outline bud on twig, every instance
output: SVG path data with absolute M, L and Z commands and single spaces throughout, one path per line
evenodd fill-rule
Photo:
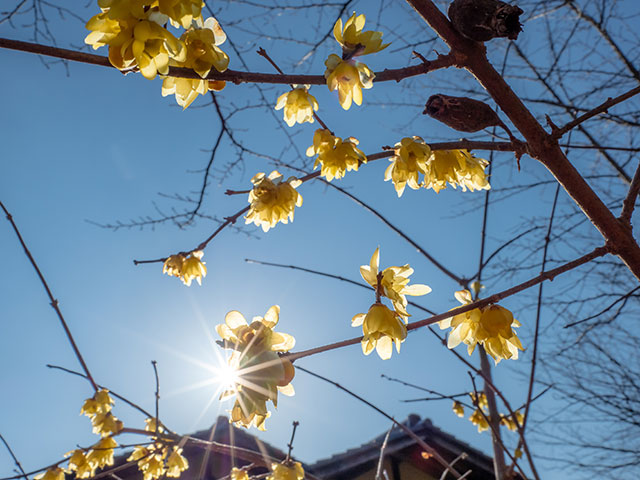
M 517 39 L 519 32 L 523 30 L 518 18 L 524 11 L 517 6 L 513 6 L 498 0 L 454 0 L 448 10 L 448 15 L 456 30 L 467 38 L 480 42 L 484 42 L 497 37 L 506 37 L 512 40 Z

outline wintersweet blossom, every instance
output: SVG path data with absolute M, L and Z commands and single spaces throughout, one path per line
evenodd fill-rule
M 452 408 L 453 412 L 459 417 L 464 417 L 464 408 L 462 404 L 458 401 L 454 401 Z
M 445 188 L 447 183 L 455 188 L 459 185 L 463 191 L 486 190 L 490 189 L 490 185 L 488 181 L 484 170 L 488 166 L 488 162 L 483 159 L 475 157 L 466 150 L 462 149 L 460 150 L 438 150 L 432 151 L 431 157 L 427 163 L 427 170 L 424 177 L 424 184 L 425 188 L 431 188 L 438 193 L 441 190 Z
M 250 208 L 245 218 L 245 224 L 253 223 L 257 226 L 260 226 L 265 233 L 279 222 L 286 224 L 294 219 L 294 209 L 303 205 L 303 197 L 295 190 L 302 182 L 295 177 L 291 177 L 285 181 L 280 173 L 274 170 L 267 176 L 262 172 L 255 175 L 251 180 L 254 186 L 248 197 Z
M 34 480 L 65 480 L 64 470 L 58 467 L 54 467 L 46 470 L 46 472 L 34 476 Z
M 362 89 L 370 89 L 373 85 L 374 73 L 364 63 L 351 61 L 344 61 L 337 55 L 331 54 L 325 62 L 327 68 L 324 74 L 330 91 L 338 90 L 339 102 L 344 110 L 348 110 L 354 101 L 357 105 L 362 105 Z
M 347 172 L 352 170 L 357 171 L 360 163 L 366 163 L 367 159 L 365 154 L 357 147 L 359 143 L 357 139 L 350 137 L 344 140 L 338 137 L 333 136 L 328 130 L 320 129 L 314 133 L 313 145 L 307 149 L 306 154 L 308 156 L 318 155 L 314 164 L 314 170 L 319 164 L 321 167 L 321 175 L 329 181 L 342 178 Z
M 88 460 L 87 455 L 82 449 L 77 449 L 64 455 L 70 457 L 68 461 L 68 472 L 75 472 L 75 478 L 80 478 L 80 479 L 93 477 L 95 472 L 95 467 Z
M 120 433 L 123 428 L 123 422 L 117 419 L 110 411 L 106 413 L 99 413 L 92 417 L 93 433 L 94 433 L 105 437 Z
M 505 426 L 511 431 L 515 431 L 518 429 L 518 425 L 523 426 L 524 416 L 519 410 L 515 411 L 513 416 L 511 415 L 501 415 L 501 419 L 500 423 Z M 517 424 L 516 422 L 517 419 Z
M 292 90 L 283 94 L 278 99 L 274 110 L 279 110 L 284 109 L 284 119 L 288 126 L 292 127 L 296 122 L 301 124 L 307 122 L 314 123 L 314 116 L 313 112 L 318 110 L 319 106 L 315 97 L 308 93 L 309 85 L 297 86 Z
M 249 480 L 249 476 L 247 470 L 241 469 L 234 467 L 233 467 L 230 473 L 230 476 L 231 480 Z
M 159 479 L 166 474 L 165 459 L 167 455 L 167 448 L 158 443 L 154 443 L 146 446 L 136 446 L 131 454 L 127 459 L 128 462 L 133 461 L 137 461 L 138 468 L 143 474 L 143 480 L 152 480 Z
M 200 286 L 202 278 L 206 276 L 207 272 L 205 264 L 201 259 L 205 253 L 201 251 L 194 251 L 185 259 L 181 269 L 181 273 L 180 277 L 186 286 L 190 286 L 193 279 L 195 279 Z
M 361 313 L 354 316 L 352 320 L 352 327 L 363 326 L 363 336 L 361 342 L 362 350 L 365 355 L 369 355 L 375 348 L 381 359 L 385 360 L 391 358 L 394 344 L 398 353 L 400 352 L 400 345 L 407 337 L 406 318 L 396 312 L 391 310 L 382 303 L 374 303 L 370 308 L 367 314 Z
M 441 329 L 451 328 L 448 339 L 448 348 L 452 349 L 461 343 L 467 344 L 469 355 L 473 352 L 477 343 L 483 344 L 487 353 L 493 357 L 496 364 L 503 359 L 518 359 L 518 350 L 523 350 L 522 344 L 511 327 L 520 327 L 519 322 L 513 318 L 513 314 L 506 308 L 494 304 L 481 308 L 473 309 L 438 322 Z M 455 297 L 464 305 L 472 303 L 471 293 L 467 290 L 462 290 L 455 293 Z
M 175 27 L 181 26 L 186 29 L 190 27 L 193 21 L 198 19 L 201 15 L 201 11 L 204 4 L 203 0 L 156 0 L 160 12 L 164 13 L 171 19 L 172 23 Z
M 227 54 L 218 47 L 226 41 L 226 35 L 215 18 L 210 17 L 203 23 L 200 19 L 180 37 L 180 41 L 184 44 L 186 53 L 183 61 L 171 60 L 169 65 L 192 69 L 204 79 L 214 67 L 219 73 L 224 71 L 228 68 L 229 58 Z M 163 96 L 174 94 L 178 104 L 186 108 L 199 96 L 210 90 L 220 90 L 224 87 L 225 83 L 221 81 L 211 83 L 207 80 L 171 77 L 163 78 L 162 92 Z
M 95 468 L 103 468 L 114 464 L 114 448 L 118 446 L 117 442 L 111 437 L 104 437 L 91 448 L 87 455 L 87 461 Z
M 256 316 L 249 325 L 239 311 L 230 311 L 225 318 L 225 323 L 216 326 L 216 331 L 224 341 L 225 347 L 235 350 L 229 359 L 229 366 L 236 372 L 236 379 L 232 387 L 221 395 L 220 400 L 235 395 L 236 399 L 231 411 L 230 422 L 246 427 L 254 426 L 261 430 L 265 430 L 264 422 L 270 414 L 266 404 L 270 399 L 277 408 L 278 392 L 288 395 L 294 395 L 294 390 L 291 381 L 296 373 L 290 361 L 279 354 L 289 351 L 295 344 L 295 339 L 290 335 L 273 331 L 279 319 L 279 306 L 273 305 L 263 317 Z
M 137 67 L 145 78 L 152 79 L 159 73 L 164 74 L 168 73 L 170 57 L 180 62 L 184 60 L 185 51 L 184 45 L 163 26 L 168 17 L 160 12 L 156 6 L 150 7 L 143 2 L 137 1 L 128 3 L 123 0 L 106 0 L 103 12 L 93 17 L 87 22 L 86 27 L 92 32 L 85 38 L 85 42 L 96 49 L 104 45 L 109 45 L 109 58 L 112 65 L 121 70 L 127 70 Z
M 108 390 L 102 389 L 96 392 L 91 398 L 85 400 L 81 409 L 80 413 L 91 418 L 98 414 L 103 414 L 111 411 L 114 401 L 109 394 Z
M 166 476 L 169 477 L 176 478 L 180 477 L 181 473 L 187 470 L 189 466 L 188 460 L 182 455 L 182 450 L 184 449 L 174 446 L 166 461 Z
M 469 418 L 472 424 L 476 425 L 479 433 L 489 429 L 489 424 L 487 420 L 486 416 L 480 409 L 476 409 Z
M 363 279 L 376 290 L 379 294 L 389 298 L 392 302 L 396 312 L 404 317 L 410 316 L 406 311 L 407 302 L 406 295 L 415 296 L 420 296 L 430 293 L 431 289 L 429 286 L 421 284 L 408 285 L 410 275 L 415 271 L 407 264 L 401 267 L 395 266 L 388 267 L 379 273 L 379 265 L 380 255 L 378 246 L 374 252 L 371 258 L 369 265 L 361 265 L 360 272 Z
M 364 14 L 358 15 L 354 12 L 350 18 L 343 24 L 342 19 L 338 19 L 334 26 L 333 31 L 334 36 L 343 49 L 343 55 L 350 57 L 360 55 L 364 55 L 378 52 L 386 48 L 390 43 L 382 45 L 382 33 L 377 31 L 362 31 L 364 27 L 366 18 Z
M 421 186 L 418 175 L 427 173 L 427 163 L 432 153 L 430 148 L 421 137 L 415 136 L 404 138 L 394 146 L 394 156 L 390 158 L 391 164 L 386 168 L 384 181 L 392 180 L 398 196 L 401 197 L 407 184 L 411 189 L 418 190 Z
M 303 480 L 305 474 L 302 466 L 299 462 L 295 462 L 289 459 L 279 463 L 272 463 L 272 473 L 267 476 L 267 480 Z
M 204 256 L 204 251 L 194 251 L 189 254 L 185 254 L 181 253 L 169 256 L 165 261 L 163 265 L 163 274 L 178 277 L 182 280 L 185 285 L 190 286 L 194 278 L 200 286 L 202 278 L 206 276 L 207 270 L 205 263 L 200 259 Z
M 485 393 L 483 392 L 479 392 L 476 399 L 476 395 L 474 392 L 470 392 L 469 395 L 471 399 L 471 402 L 479 408 L 485 411 L 488 409 L 488 401 Z

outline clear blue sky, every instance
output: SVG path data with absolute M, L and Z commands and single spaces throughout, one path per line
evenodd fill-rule
M 273 303 L 282 306 L 278 330 L 294 335 L 299 350 L 359 335 L 350 325 L 352 315 L 366 311 L 374 299 L 372 293 L 333 280 L 245 263 L 246 258 L 304 266 L 360 280 L 359 270 L 379 244 L 382 266 L 410 264 L 416 269 L 412 281 L 430 285 L 434 291 L 419 302 L 439 312 L 453 307 L 456 286 L 384 225 L 344 196 L 313 181 L 299 189 L 305 200 L 291 225 L 279 225 L 267 234 L 250 225 L 251 237 L 227 229 L 204 252 L 209 274 L 201 286 L 184 287 L 178 280 L 161 275 L 161 265 L 135 266 L 131 260 L 160 257 L 195 246 L 216 227 L 205 220 L 183 231 L 171 225 L 110 231 L 93 225 L 158 215 L 154 206 L 168 212 L 183 205 L 162 195 L 188 195 L 199 190 L 208 155 L 219 129 L 218 117 L 206 97 L 183 112 L 170 97 L 160 97 L 160 79 L 150 82 L 138 75 L 124 76 L 114 69 L 73 63 L 65 67 L 26 53 L 0 50 L 2 113 L 0 120 L 0 197 L 12 214 L 53 291 L 96 380 L 148 409 L 153 409 L 154 378 L 150 360 L 158 360 L 162 391 L 161 418 L 174 430 L 186 433 L 208 427 L 232 405 L 218 401 L 205 364 L 215 364 L 220 353 L 214 328 L 229 310 L 240 310 L 247 318 L 263 314 Z M 3 366 L 0 378 L 0 429 L 28 472 L 52 462 L 78 444 L 86 446 L 95 441 L 87 419 L 78 415 L 82 401 L 92 393 L 87 382 L 44 366 L 50 364 L 80 369 L 42 289 L 7 222 L 0 222 L 4 274 L 0 278 L 0 360 Z M 489 437 L 452 414 L 450 401 L 406 404 L 400 400 L 422 395 L 379 378 L 382 373 L 449 394 L 470 390 L 466 369 L 425 330 L 412 334 L 390 361 L 364 356 L 358 345 L 303 360 L 299 364 L 344 384 L 401 420 L 414 412 L 461 439 L 489 453 Z M 371 203 L 452 270 L 467 275 L 477 268 L 483 193 L 411 191 L 398 199 L 391 184 L 383 182 L 385 159 L 349 175 L 338 184 Z M 294 380 L 296 397 L 283 397 L 259 437 L 282 449 L 288 440 L 292 420 L 301 421 L 293 453 L 309 463 L 365 442 L 389 428 L 386 420 L 334 388 L 299 372 Z M 455 93 L 455 82 L 469 82 L 464 71 L 433 74 L 435 91 L 418 82 L 378 84 L 364 93 L 364 106 L 342 111 L 335 96 L 322 86 L 312 88 L 321 106 L 320 114 L 340 136 L 357 136 L 365 153 L 374 153 L 406 136 L 420 135 L 429 141 L 460 138 L 458 134 L 421 115 L 421 105 L 432 92 Z M 310 47 L 269 38 L 257 43 L 250 30 L 278 25 L 281 36 L 298 35 L 309 24 L 320 29 L 305 39 L 319 38 L 332 27 L 334 11 L 312 20 L 284 10 L 279 17 L 246 19 L 248 8 L 241 5 L 218 16 L 252 70 L 270 72 L 269 64 L 252 52 L 262 45 L 287 69 Z M 316 124 L 288 128 L 265 108 L 244 108 L 230 122 L 248 147 L 290 160 L 294 157 L 283 127 L 302 153 L 310 144 Z M 489 252 L 511 235 L 523 218 L 548 214 L 553 188 L 497 204 L 490 214 Z M 224 197 L 225 188 L 246 189 L 254 173 L 274 169 L 269 162 L 250 156 L 223 181 L 212 179 L 205 200 L 205 212 L 223 217 L 246 206 L 246 196 Z M 418 21 L 403 4 L 381 22 L 384 38 L 403 47 L 363 59 L 374 71 L 413 64 L 401 28 L 414 29 Z M 493 188 L 550 176 L 527 157 L 519 174 L 510 156 L 496 156 Z M 516 406 L 525 401 L 526 384 L 521 375 L 530 352 L 523 353 L 520 367 L 507 360 L 494 373 Z M 59 46 L 80 46 L 86 33 L 83 23 L 49 14 Z M 255 87 L 229 85 L 219 96 L 222 105 L 252 106 L 261 103 Z M 321 46 L 318 56 L 298 67 L 298 72 L 322 73 L 325 55 L 338 52 L 338 44 L 330 40 Z M 27 18 L 0 26 L 0 37 L 32 40 Z M 218 174 L 238 157 L 235 149 L 225 140 L 213 164 Z M 114 412 L 127 426 L 140 427 L 144 418 L 119 402 Z M 531 334 L 533 313 L 513 307 L 525 345 Z M 9 455 L 0 447 L 0 477 L 13 473 Z M 494 279 L 489 293 L 529 277 L 515 275 L 514 279 Z M 357 13 L 365 13 L 375 27 L 378 10 L 356 1 Z M 286 86 L 267 87 L 263 93 L 273 105 Z M 76 12 L 87 20 L 98 8 L 93 4 Z M 232 69 L 244 69 L 227 43 Z M 224 20 L 247 19 L 232 29 Z M 415 106 L 385 105 L 389 100 Z

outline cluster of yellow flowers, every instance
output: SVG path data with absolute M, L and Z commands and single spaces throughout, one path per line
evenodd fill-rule
M 178 103 L 186 109 L 199 94 L 207 93 L 208 89 L 219 90 L 224 87 L 224 82 L 209 82 L 204 80 L 212 67 L 221 72 L 227 69 L 230 58 L 218 47 L 226 40 L 226 36 L 213 16 L 204 21 L 201 15 L 204 3 L 200 0 L 97 0 L 102 11 L 87 22 L 86 28 L 91 31 L 84 40 L 95 49 L 109 45 L 109 58 L 112 65 L 123 71 L 139 70 L 146 79 L 154 79 L 157 74 L 167 75 L 170 65 L 192 69 L 203 79 L 165 78 L 162 89 L 163 96 L 174 94 Z M 165 26 L 170 22 L 176 28 L 182 27 L 186 30 L 178 40 Z
M 321 167 L 321 175 L 329 181 L 342 178 L 347 172 L 352 170 L 357 171 L 360 164 L 368 162 L 366 156 L 357 146 L 360 143 L 354 137 L 350 137 L 344 140 L 334 136 L 327 129 L 317 129 L 314 135 L 313 144 L 307 149 L 306 154 L 309 157 L 317 155 L 314 165 L 314 170 L 319 164 Z
M 466 150 L 444 150 L 432 151 L 420 136 L 405 137 L 394 146 L 394 156 L 389 159 L 391 163 L 385 171 L 385 181 L 392 181 L 399 197 L 403 195 L 406 185 L 415 190 L 422 187 L 431 188 L 437 192 L 445 188 L 447 183 L 455 187 L 460 186 L 463 191 L 470 190 L 490 189 L 490 185 L 486 177 L 484 170 L 488 164 L 486 160 L 474 157 Z M 420 183 L 419 178 L 420 174 L 424 175 L 424 180 Z
M 452 349 L 461 343 L 467 344 L 469 356 L 474 351 L 476 344 L 481 343 L 487 352 L 493 357 L 496 364 L 503 359 L 518 359 L 518 350 L 523 350 L 522 344 L 511 327 L 520 327 L 520 324 L 509 310 L 496 304 L 492 304 L 482 308 L 477 308 L 454 316 L 439 322 L 440 329 L 451 328 L 448 338 L 448 348 Z M 473 302 L 471 294 L 467 289 L 455 292 L 456 299 L 465 306 Z
M 251 180 L 254 186 L 248 197 L 250 208 L 245 218 L 245 224 L 253 223 L 265 232 L 280 222 L 287 224 L 289 220 L 293 221 L 295 207 L 302 207 L 303 199 L 296 189 L 302 182 L 295 177 L 291 177 L 285 181 L 280 173 L 274 170 L 267 176 L 262 172 L 255 175 Z
M 291 382 L 296 372 L 291 362 L 279 354 L 289 351 L 295 344 L 295 339 L 290 335 L 273 331 L 279 319 L 280 307 L 274 304 L 263 317 L 256 316 L 249 325 L 239 311 L 230 311 L 225 318 L 225 323 L 216 326 L 217 333 L 224 339 L 226 348 L 235 350 L 228 361 L 229 365 L 235 372 L 236 377 L 233 386 L 221 395 L 220 400 L 236 395 L 236 399 L 232 409 L 230 421 L 247 428 L 252 425 L 261 430 L 265 430 L 264 422 L 270 415 L 266 405 L 270 399 L 276 408 L 278 392 L 288 395 L 294 395 L 294 390 Z
M 137 445 L 126 461 L 137 461 L 138 468 L 143 474 L 143 480 L 155 480 L 166 477 L 176 478 L 180 477 L 181 473 L 189 468 L 188 460 L 182 455 L 182 448 L 173 445 L 169 454 L 169 446 L 164 442 L 157 441 L 157 436 L 153 436 L 154 443 L 147 445 Z M 146 421 L 145 431 L 156 433 L 162 433 L 163 429 L 162 425 L 158 425 L 155 418 L 147 418 Z
M 364 336 L 361 342 L 364 354 L 369 355 L 375 348 L 379 356 L 384 360 L 391 358 L 394 343 L 399 354 L 401 344 L 407 336 L 406 322 L 409 315 L 406 310 L 407 302 L 406 295 L 417 296 L 425 295 L 431 291 L 430 287 L 420 284 L 408 285 L 410 276 L 414 271 L 408 264 L 402 267 L 394 266 L 389 267 L 379 272 L 379 248 L 377 248 L 371 258 L 370 264 L 361 266 L 360 271 L 363 279 L 376 290 L 376 302 L 370 308 L 367 314 L 361 313 L 354 316 L 352 320 L 352 327 L 362 326 Z M 395 310 L 390 309 L 379 301 L 382 296 L 389 298 Z
M 482 392 L 477 395 L 473 392 L 470 392 L 469 395 L 476 408 L 469 418 L 469 421 L 477 427 L 479 433 L 489 429 L 488 419 L 490 418 L 488 412 L 488 403 L 486 395 Z M 506 427 L 511 431 L 516 431 L 523 423 L 524 417 L 518 409 L 513 415 L 500 414 L 500 423 Z M 464 417 L 464 406 L 458 401 L 454 401 L 452 408 L 453 412 L 459 417 Z
M 78 449 L 69 452 L 64 456 L 69 457 L 67 471 L 68 473 L 75 472 L 76 478 L 89 478 L 93 477 L 96 469 L 114 464 L 114 448 L 119 446 L 112 436 L 122 432 L 123 424 L 111 412 L 114 402 L 106 389 L 98 390 L 91 398 L 86 399 L 81 409 L 81 413 L 91 418 L 94 433 L 99 434 L 102 438 L 88 450 Z M 43 474 L 36 476 L 34 480 L 64 480 L 64 470 L 59 468 L 50 469 Z
M 167 258 L 163 265 L 163 273 L 180 278 L 186 286 L 190 286 L 194 278 L 200 286 L 202 278 L 206 276 L 207 272 L 205 264 L 201 259 L 204 253 L 201 251 L 194 251 L 187 255 L 181 254 L 172 255 Z
M 336 40 L 342 47 L 342 58 L 332 53 L 325 62 L 327 68 L 324 74 L 330 91 L 338 90 L 339 102 L 344 110 L 348 110 L 353 102 L 360 106 L 362 102 L 362 89 L 372 89 L 374 74 L 365 63 L 355 61 L 355 57 L 378 52 L 385 48 L 390 44 L 382 44 L 382 33 L 375 31 L 363 31 L 366 16 L 362 14 L 357 17 L 355 13 L 343 24 L 342 19 L 338 19 L 334 26 L 333 33 Z
M 280 463 L 272 463 L 272 473 L 266 477 L 266 480 L 303 480 L 305 473 L 303 467 L 299 462 L 295 462 L 289 459 L 288 459 Z

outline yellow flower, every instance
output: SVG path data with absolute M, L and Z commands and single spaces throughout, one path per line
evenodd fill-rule
M 111 437 L 104 437 L 89 450 L 87 457 L 87 461 L 95 468 L 103 468 L 114 464 L 114 448 L 118 446 L 117 442 Z
M 362 89 L 368 89 L 372 88 L 375 75 L 364 63 L 349 61 L 344 61 L 334 54 L 331 54 L 325 62 L 327 68 L 324 74 L 327 81 L 327 85 L 330 91 L 338 90 L 339 102 L 344 110 L 348 110 L 353 102 L 360 106 L 362 102 Z
M 295 344 L 295 339 L 290 335 L 272 331 L 279 319 L 279 306 L 273 305 L 263 317 L 254 317 L 252 323 L 248 325 L 242 314 L 237 311 L 230 311 L 225 318 L 225 324 L 216 325 L 217 333 L 225 340 L 225 347 L 235 350 L 229 360 L 229 365 L 236 371 L 236 379 L 233 387 L 221 395 L 221 400 L 236 394 L 236 399 L 232 409 L 230 421 L 245 427 L 253 425 L 261 430 L 265 430 L 264 422 L 269 415 L 266 404 L 270 399 L 277 408 L 277 398 L 278 392 L 288 395 L 294 395 L 294 389 L 290 383 L 296 373 L 290 361 L 279 355 L 290 350 Z
M 188 460 L 182 455 L 182 448 L 174 446 L 172 451 L 169 455 L 166 462 L 167 469 L 166 473 L 167 477 L 178 478 L 182 474 L 180 473 L 187 470 L 189 466 Z
M 156 418 L 150 417 L 146 419 L 145 420 L 145 430 L 149 432 L 158 433 L 163 433 L 165 429 L 164 428 L 164 427 L 161 423 L 157 424 Z
M 58 467 L 54 467 L 53 468 L 49 468 L 46 472 L 39 474 L 34 477 L 34 480 L 65 480 L 64 470 Z
M 137 66 L 145 78 L 154 79 L 157 73 L 166 74 L 168 70 L 170 57 L 180 61 L 186 53 L 183 44 L 163 27 L 167 17 L 159 12 L 156 7 L 144 10 L 149 6 L 149 2 L 136 1 L 129 3 L 123 0 L 104 0 L 105 11 L 91 18 L 85 27 L 92 31 L 85 39 L 85 43 L 92 45 L 95 50 L 104 45 L 109 45 L 109 58 L 112 65 L 121 70 L 130 69 Z
M 158 479 L 164 476 L 166 472 L 165 463 L 165 458 L 167 455 L 167 447 L 164 447 L 160 444 L 152 444 L 147 446 L 136 446 L 133 452 L 127 459 L 127 461 L 138 461 L 138 468 L 143 474 L 143 479 L 146 480 Z
M 503 359 L 518 359 L 518 350 L 523 350 L 522 344 L 511 327 L 520 327 L 519 322 L 513 318 L 513 314 L 505 308 L 494 304 L 478 309 L 474 309 L 438 322 L 441 329 L 451 328 L 448 340 L 448 348 L 452 349 L 461 343 L 467 344 L 469 356 L 474 351 L 476 344 L 481 343 L 487 352 L 493 357 L 496 364 Z M 464 305 L 472 303 L 471 294 L 467 289 L 455 292 L 455 297 Z
M 182 270 L 186 257 L 181 254 L 176 254 L 168 257 L 165 261 L 163 265 L 163 274 L 166 274 L 170 276 L 181 277 L 182 275 Z
M 415 136 L 411 138 L 407 137 L 396 143 L 394 150 L 394 156 L 389 159 L 391 163 L 387 168 L 385 172 L 385 181 L 392 180 L 398 196 L 401 197 L 407 184 L 414 190 L 418 190 L 421 186 L 418 177 L 420 173 L 425 174 L 427 170 L 427 162 L 431 155 L 431 150 L 421 137 Z
M 382 33 L 377 31 L 362 31 L 365 23 L 365 15 L 363 14 L 356 16 L 355 11 L 350 18 L 345 23 L 343 29 L 342 19 L 338 19 L 334 26 L 333 33 L 336 40 L 343 47 L 343 54 L 349 57 L 379 52 L 391 44 L 389 43 L 382 45 Z
M 379 246 L 374 252 L 371 258 L 369 265 L 364 265 L 360 267 L 360 272 L 363 279 L 377 291 L 379 286 L 379 294 L 385 296 L 391 300 L 397 313 L 407 318 L 409 315 L 406 311 L 407 302 L 406 295 L 417 296 L 421 296 L 429 293 L 432 289 L 426 285 L 420 284 L 408 285 L 409 281 L 409 276 L 415 271 L 407 264 L 402 267 L 392 266 L 385 269 L 379 274 Z
M 483 392 L 479 392 L 478 397 L 476 400 L 476 395 L 473 391 L 469 393 L 472 403 L 484 411 L 487 411 L 488 407 L 488 401 L 485 393 Z
M 70 456 L 68 463 L 68 472 L 75 472 L 75 478 L 89 478 L 94 476 L 95 471 L 95 467 L 89 462 L 86 453 L 79 449 L 73 451 L 66 454 L 65 456 Z
M 516 460 L 522 457 L 522 450 L 520 448 L 516 448 L 516 450 L 514 452 L 514 457 Z
M 179 25 L 186 29 L 190 27 L 193 21 L 198 19 L 201 15 L 201 11 L 204 4 L 203 0 L 156 0 L 160 11 L 170 17 L 172 24 L 176 27 Z
M 98 414 L 103 414 L 111 411 L 114 402 L 106 389 L 101 389 L 94 394 L 91 398 L 85 400 L 80 413 L 92 418 Z
M 123 430 L 123 423 L 119 420 L 110 412 L 106 413 L 100 413 L 95 415 L 92 419 L 93 428 L 93 432 L 100 435 L 104 437 L 116 434 Z
M 308 93 L 308 86 L 298 86 L 292 90 L 281 95 L 278 99 L 275 109 L 280 110 L 284 108 L 284 119 L 288 126 L 292 127 L 296 122 L 301 124 L 306 122 L 313 123 L 314 121 L 313 112 L 319 109 L 318 103 L 314 96 Z
M 183 61 L 171 60 L 169 65 L 192 69 L 204 79 L 209 73 L 212 68 L 223 73 L 228 67 L 230 57 L 217 46 L 226 41 L 226 35 L 215 18 L 210 17 L 203 24 L 200 19 L 180 37 L 180 41 L 185 45 L 185 57 Z M 225 82 L 173 77 L 167 77 L 163 79 L 162 92 L 163 97 L 174 93 L 177 103 L 185 109 L 200 95 L 207 93 L 210 89 L 217 90 L 224 88 Z
M 523 424 L 524 417 L 521 412 L 518 410 L 514 412 L 515 420 L 514 420 L 513 416 L 509 415 L 501 415 L 501 423 L 505 426 L 511 431 L 517 431 L 518 425 L 522 426 Z M 517 425 L 516 423 L 515 419 L 517 421 Z
M 307 156 L 318 155 L 314 164 L 314 169 L 321 164 L 321 175 L 331 182 L 335 178 L 341 179 L 349 171 L 353 170 L 357 171 L 360 163 L 366 163 L 367 159 L 365 154 L 356 146 L 360 143 L 354 137 L 350 137 L 344 140 L 338 137 L 334 137 L 331 133 L 326 130 L 320 129 L 314 133 L 314 144 L 306 150 Z
M 294 208 L 302 206 L 303 201 L 302 197 L 295 189 L 302 183 L 299 179 L 292 177 L 285 181 L 280 173 L 274 170 L 267 178 L 264 173 L 258 173 L 250 180 L 254 186 L 247 199 L 251 205 L 245 219 L 246 224 L 254 223 L 256 226 L 260 226 L 265 233 L 279 222 L 286 224 L 294 219 Z
M 197 279 L 196 280 L 200 286 L 202 278 L 206 276 L 207 270 L 205 263 L 200 260 L 205 252 L 199 251 L 193 251 L 185 260 L 182 266 L 181 273 L 181 279 L 186 286 L 190 286 L 193 279 Z
M 233 467 L 230 473 L 230 476 L 231 480 L 249 480 L 249 476 L 246 470 L 239 469 L 235 467 Z
M 464 417 L 464 409 L 463 405 L 460 402 L 456 401 L 453 404 L 452 409 L 455 414 L 459 417 Z
M 179 58 L 183 57 L 178 53 L 185 47 L 173 35 L 160 25 L 152 21 L 141 21 L 136 24 L 133 33 L 133 41 L 131 44 L 131 49 L 137 65 L 144 77 L 148 79 L 153 79 L 158 73 L 163 74 L 167 74 L 169 69 L 169 59 L 170 55 Z
M 201 279 L 206 276 L 207 272 L 205 264 L 201 259 L 204 253 L 201 251 L 193 251 L 187 256 L 181 253 L 169 256 L 165 261 L 163 265 L 163 274 L 167 274 L 170 276 L 180 277 L 185 285 L 190 286 L 193 279 L 196 279 L 199 285 L 201 285 Z
M 310 157 L 331 150 L 336 146 L 338 141 L 338 137 L 333 136 L 329 130 L 325 129 L 319 129 L 315 131 L 313 139 L 313 144 L 306 151 L 306 155 Z
M 352 320 L 352 326 L 355 327 L 362 325 L 364 337 L 361 342 L 363 353 L 368 356 L 375 348 L 381 359 L 385 360 L 391 358 L 394 343 L 399 354 L 400 351 L 400 345 L 405 339 L 407 335 L 407 330 L 405 324 L 407 319 L 380 303 L 375 303 L 370 308 L 366 315 L 362 313 L 355 315 Z
M 272 473 L 267 478 L 267 480 L 302 480 L 304 477 L 304 471 L 300 463 L 289 460 L 286 460 L 281 463 L 272 463 Z
M 472 424 L 476 425 L 479 433 L 489 429 L 489 425 L 486 416 L 477 408 L 469 418 Z
M 478 190 L 486 190 L 490 189 L 490 185 L 487 179 L 484 171 L 488 164 L 486 160 L 475 157 L 466 150 L 438 150 L 432 152 L 431 156 L 427 165 L 427 170 L 425 174 L 425 188 L 431 188 L 438 193 L 442 189 L 446 188 L 446 184 L 448 183 L 455 188 L 459 185 L 464 192 L 467 188 L 471 191 Z

